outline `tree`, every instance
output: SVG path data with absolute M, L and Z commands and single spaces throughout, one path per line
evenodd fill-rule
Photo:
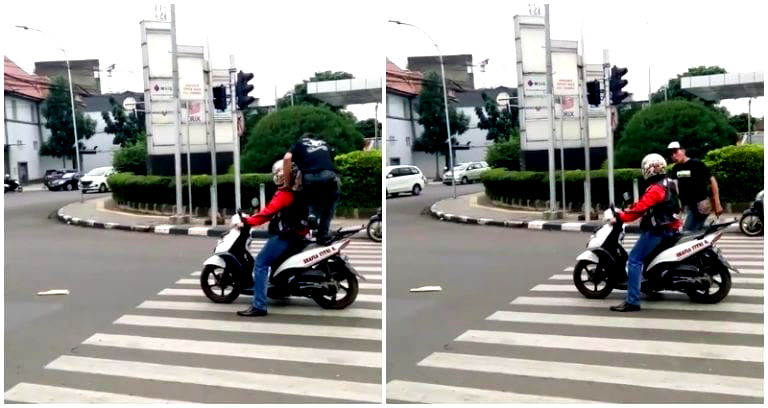
M 484 102 L 484 107 L 475 107 L 475 111 L 479 119 L 478 126 L 480 129 L 489 130 L 485 138 L 497 143 L 508 141 L 510 137 L 518 127 L 518 108 L 499 109 L 497 102 L 493 99 L 489 97 L 483 92 L 481 96 Z
M 681 77 L 687 77 L 709 75 L 727 73 L 724 68 L 717 66 L 700 66 L 690 68 L 684 74 L 678 74 L 676 78 L 669 79 L 666 89 L 662 88 L 651 96 L 651 103 L 654 104 L 662 102 L 666 100 L 675 100 L 698 101 L 710 107 L 714 107 L 715 102 L 703 100 L 695 95 L 686 91 L 681 89 Z
M 376 135 L 376 128 L 378 128 L 378 136 L 381 138 L 382 124 L 373 118 L 370 118 L 365 120 L 356 122 L 354 127 L 366 138 L 374 138 Z
M 751 117 L 751 127 L 748 127 L 749 115 L 746 113 L 742 113 L 737 115 L 731 116 L 728 120 L 729 124 L 739 133 L 746 133 L 751 129 L 754 133 L 758 119 L 754 117 Z
M 72 120 L 72 111 L 68 81 L 62 77 L 55 77 L 51 84 L 49 94 L 42 106 L 42 114 L 46 121 L 45 127 L 49 129 L 51 133 L 50 138 L 41 146 L 40 155 L 62 158 L 64 167 L 66 167 L 66 159 L 71 158 L 75 162 L 74 130 Z M 78 148 L 82 151 L 85 147 L 80 140 L 90 138 L 95 132 L 96 122 L 76 109 L 75 113 L 78 138 Z
M 258 123 L 248 134 L 248 140 L 241 159 L 241 167 L 243 172 L 269 172 L 274 161 L 282 158 L 284 154 L 304 133 L 311 132 L 331 146 L 336 154 L 340 154 L 362 149 L 364 141 L 362 135 L 355 129 L 354 124 L 345 117 L 324 107 L 301 105 L 286 108 L 270 114 L 263 118 Z
M 515 171 L 520 169 L 520 144 L 519 133 L 515 128 L 507 141 L 499 141 L 488 147 L 486 154 L 486 161 L 490 167 L 497 168 L 504 168 Z
M 448 150 L 444 100 L 441 77 L 433 72 L 429 72 L 425 76 L 417 105 L 417 111 L 419 115 L 418 123 L 422 125 L 424 129 L 423 134 L 414 141 L 414 150 L 435 154 L 436 173 L 438 178 L 443 173 L 439 171 L 439 153 L 446 154 L 446 168 L 448 164 L 447 152 Z M 449 116 L 451 132 L 451 136 L 465 133 L 468 128 L 469 118 L 462 113 L 456 111 L 455 107 L 449 104 Z M 457 144 L 456 137 L 450 137 L 453 145 Z
M 325 106 L 334 111 L 338 111 L 344 108 L 330 105 L 323 101 L 307 93 L 307 83 L 312 82 L 329 81 L 333 80 L 350 79 L 355 78 L 352 74 L 345 72 L 339 72 L 325 71 L 323 72 L 317 72 L 310 78 L 294 86 L 293 95 L 290 92 L 283 97 L 278 99 L 277 104 L 278 109 L 286 108 L 292 106 L 304 104 L 318 106 Z
M 146 135 L 142 132 L 137 136 L 135 141 L 128 144 L 122 145 L 120 149 L 115 152 L 113 156 L 113 167 L 119 172 L 130 172 L 139 175 L 147 175 L 147 150 Z
M 109 102 L 111 106 L 111 111 L 105 111 L 101 113 L 102 117 L 106 124 L 104 131 L 114 135 L 113 143 L 125 147 L 133 144 L 137 141 L 139 136 L 145 132 L 145 116 L 143 112 L 133 112 L 127 114 L 122 106 L 116 102 L 114 98 L 110 97 Z
M 708 151 L 735 143 L 737 138 L 736 132 L 728 123 L 725 117 L 699 103 L 677 100 L 656 104 L 635 114 L 627 125 L 622 138 L 617 147 L 615 156 L 617 167 L 638 167 L 643 157 L 650 153 L 665 153 L 667 144 L 672 141 L 679 141 L 686 149 L 690 157 L 702 158 Z

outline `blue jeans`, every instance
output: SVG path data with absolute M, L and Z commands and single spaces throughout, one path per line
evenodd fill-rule
M 686 217 L 683 228 L 683 231 L 696 231 L 702 229 L 706 220 L 708 216 L 707 214 L 700 214 L 695 204 L 692 206 L 686 206 Z
M 643 231 L 629 255 L 627 267 L 628 271 L 627 293 L 626 302 L 633 305 L 640 305 L 640 290 L 645 258 L 661 243 L 663 239 L 673 236 L 674 232 L 661 232 Z
M 272 236 L 262 248 L 255 260 L 253 274 L 254 281 L 252 305 L 256 309 L 267 310 L 267 287 L 269 276 L 269 269 L 275 261 L 291 248 L 293 241 L 282 238 L 278 236 Z

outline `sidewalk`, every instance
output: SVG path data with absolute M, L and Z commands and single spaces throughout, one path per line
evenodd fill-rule
M 455 199 L 446 199 L 433 204 L 430 210 L 432 215 L 441 220 L 468 224 L 489 225 L 512 228 L 522 228 L 542 230 L 581 232 L 593 232 L 602 227 L 604 222 L 595 220 L 587 222 L 578 220 L 578 214 L 566 214 L 565 219 L 552 221 L 542 220 L 542 211 L 522 211 L 502 208 L 488 205 L 484 203 L 487 199 L 482 192 L 459 196 Z M 741 214 L 721 214 L 720 223 L 740 218 Z M 626 229 L 627 233 L 639 233 L 639 223 L 627 224 Z M 737 224 L 733 224 L 725 231 L 729 233 L 741 233 Z
M 225 232 L 229 230 L 229 225 L 219 225 L 214 227 L 199 224 L 184 224 L 174 225 L 170 224 L 168 216 L 143 215 L 105 209 L 105 200 L 111 200 L 110 196 L 93 199 L 88 199 L 81 203 L 77 202 L 69 204 L 57 211 L 57 219 L 64 223 L 86 227 L 95 228 L 177 235 L 187 235 L 209 237 L 219 237 Z M 342 227 L 363 226 L 367 225 L 368 219 L 356 219 L 334 218 L 331 227 L 331 231 Z M 252 228 L 251 234 L 252 238 L 267 238 L 269 235 L 267 231 L 267 224 Z M 352 238 L 367 238 L 364 230 Z

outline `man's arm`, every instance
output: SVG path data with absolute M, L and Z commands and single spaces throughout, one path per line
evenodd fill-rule
M 284 157 L 283 162 L 283 171 L 285 183 L 286 187 L 290 188 L 294 185 L 294 180 L 292 180 L 292 175 L 291 171 L 292 165 L 292 152 L 287 152 Z
M 723 213 L 723 209 L 720 200 L 719 193 L 719 189 L 716 178 L 714 176 L 710 176 L 711 193 L 711 197 L 713 202 L 714 210 L 715 214 L 718 216 Z

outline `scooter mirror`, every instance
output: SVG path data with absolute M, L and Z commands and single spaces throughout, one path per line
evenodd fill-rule
M 258 198 L 254 198 L 251 200 L 251 204 L 253 208 L 259 207 L 260 201 Z

